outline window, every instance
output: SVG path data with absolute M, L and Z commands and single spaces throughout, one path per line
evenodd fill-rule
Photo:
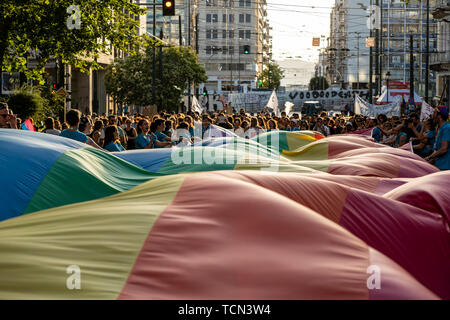
M 250 23 L 251 21 L 251 15 L 250 14 L 246 14 L 246 23 Z
M 234 38 L 234 30 L 229 30 L 229 38 L 232 39 Z
M 212 30 L 206 30 L 206 37 L 207 39 L 211 39 L 212 35 Z
M 245 34 L 245 38 L 247 39 L 251 39 L 251 30 L 246 30 Z
M 234 46 L 229 46 L 229 54 L 232 55 L 234 54 Z
M 222 38 L 225 39 L 226 39 L 227 35 L 227 30 L 223 29 L 225 30 L 222 30 Z
M 224 0 L 223 3 L 224 7 L 229 7 L 227 8 L 232 7 L 234 6 L 234 0 Z
M 206 53 L 207 55 L 211 55 L 211 53 L 212 49 L 211 51 L 211 46 L 206 46 Z
M 206 17 L 206 21 L 207 23 L 211 23 L 211 14 L 207 14 Z
M 218 37 L 218 31 L 219 30 L 216 29 L 212 30 L 212 37 L 213 39 L 217 39 Z
M 227 46 L 223 46 L 222 49 L 222 54 L 225 55 L 227 54 L 228 50 Z
M 206 6 L 215 6 L 216 4 L 216 0 L 206 0 Z
M 214 23 L 218 23 L 218 14 L 213 14 L 212 17 L 212 22 Z
M 245 21 L 245 15 L 243 14 L 239 14 L 239 23 L 244 23 Z
M 229 21 L 230 23 L 234 23 L 234 14 L 229 14 Z
M 227 18 L 226 14 L 223 14 L 223 23 L 226 23 L 227 22 Z
M 239 39 L 244 39 L 245 35 L 245 31 L 243 30 L 239 30 Z
M 239 7 L 251 7 L 251 0 L 239 0 Z

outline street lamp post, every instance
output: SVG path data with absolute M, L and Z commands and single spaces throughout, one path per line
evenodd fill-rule
M 389 103 L 389 82 L 391 78 L 391 75 L 389 70 L 386 74 L 386 78 L 387 92 L 387 103 Z

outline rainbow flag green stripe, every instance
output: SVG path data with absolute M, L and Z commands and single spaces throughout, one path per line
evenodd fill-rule
M 92 148 L 86 148 L 67 151 L 58 158 L 42 181 L 26 208 L 24 214 L 69 204 L 87 201 L 104 197 L 128 190 L 160 175 L 156 173 L 152 173 L 134 166 L 119 158 L 99 150 Z M 90 192 L 85 192 L 87 187 Z
M 0 224 L 0 246 L 2 254 L 2 271 L 0 275 L 0 299 L 116 299 L 127 281 L 128 277 L 149 233 L 157 219 L 175 197 L 185 178 L 182 174 L 150 181 L 129 191 L 97 200 L 65 206 L 63 210 L 58 208 L 37 212 L 15 219 L 4 221 Z M 81 271 L 81 290 L 69 290 L 66 284 L 71 274 L 67 272 L 67 267 L 77 265 Z

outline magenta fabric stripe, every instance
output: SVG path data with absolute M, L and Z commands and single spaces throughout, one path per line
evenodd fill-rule
M 450 255 L 450 246 L 449 237 L 442 217 L 404 203 L 392 200 L 359 190 L 352 189 L 348 193 L 339 224 L 375 249 L 383 253 L 408 271 L 419 281 L 441 297 L 445 299 L 450 299 Z

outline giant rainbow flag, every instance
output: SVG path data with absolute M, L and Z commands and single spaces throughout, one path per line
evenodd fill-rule
M 382 146 L 363 136 L 335 136 L 327 138 L 313 132 L 273 132 L 248 140 L 235 137 L 208 140 L 192 147 L 107 153 L 65 138 L 33 132 L 0 129 L 0 204 L 0 299 L 450 299 L 450 172 L 441 172 L 408 151 Z M 67 285 L 70 265 L 80 269 L 80 289 L 70 290 Z M 379 272 L 379 286 L 370 286 L 372 272 Z

